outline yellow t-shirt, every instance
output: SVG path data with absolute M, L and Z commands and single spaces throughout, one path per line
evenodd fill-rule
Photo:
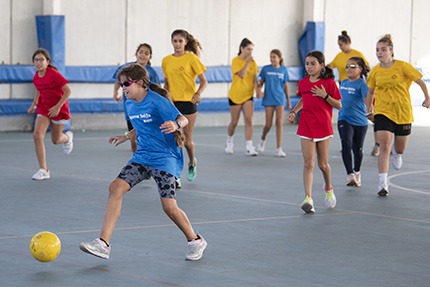
M 362 53 L 356 50 L 352 49 L 351 52 L 350 52 L 346 54 L 342 52 L 338 53 L 331 63 L 328 65 L 333 68 L 337 68 L 339 75 L 339 82 L 340 82 L 345 79 L 349 79 L 346 73 L 346 67 L 348 59 L 352 57 L 359 57 L 363 58 L 367 66 L 369 64 Z
M 162 67 L 164 76 L 168 81 L 169 91 L 174 101 L 191 101 L 192 97 L 196 91 L 196 83 L 195 81 L 196 77 L 202 74 L 206 71 L 206 67 L 202 63 L 196 55 L 186 52 L 183 56 L 177 57 L 170 55 L 165 57 L 162 61 Z
M 380 114 L 385 116 L 397 124 L 409 124 L 413 122 L 413 116 L 411 100 L 409 91 L 412 81 L 416 81 L 424 76 L 410 64 L 396 59 L 393 66 L 389 68 L 382 68 L 378 65 L 373 68 L 369 74 L 366 82 L 370 88 L 375 90 L 375 98 L 374 113 L 375 115 Z
M 232 61 L 231 67 L 233 76 L 231 87 L 228 95 L 231 101 L 237 104 L 241 104 L 253 97 L 254 93 L 254 88 L 253 83 L 254 77 L 259 71 L 256 62 L 253 60 L 249 65 L 247 73 L 243 79 L 236 74 L 245 67 L 246 61 L 241 58 L 237 55 Z

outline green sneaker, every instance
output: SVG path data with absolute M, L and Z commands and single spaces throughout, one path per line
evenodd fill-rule
M 306 196 L 305 200 L 302 202 L 301 209 L 307 213 L 310 213 L 315 212 L 314 204 L 313 199 L 307 196 Z
M 326 190 L 324 186 L 324 189 L 326 196 L 324 200 L 325 206 L 328 208 L 333 208 L 335 207 L 337 202 L 336 197 L 333 190 L 333 187 L 330 188 L 332 189 Z
M 197 164 L 197 160 L 198 159 L 194 158 L 194 163 L 193 165 L 189 164 L 188 166 L 187 177 L 188 181 L 193 181 L 195 179 L 197 172 L 197 167 L 196 169 Z

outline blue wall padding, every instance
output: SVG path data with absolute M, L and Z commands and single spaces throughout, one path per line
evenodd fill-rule
M 308 53 L 313 50 L 318 50 L 324 53 L 325 29 L 325 22 L 307 22 L 306 26 L 300 38 L 299 37 L 298 45 L 301 62 L 304 67 L 305 65 L 305 58 Z
M 117 102 L 110 98 L 102 98 L 100 99 L 69 99 L 69 108 L 72 115 L 82 113 L 123 113 L 123 104 Z M 30 99 L 14 99 L 10 100 L 0 100 L 0 116 L 19 116 L 28 115 L 27 111 L 33 101 Z M 201 103 L 198 106 L 199 112 L 204 113 L 225 112 L 229 112 L 228 96 L 221 98 L 203 98 Z M 254 103 L 255 111 L 262 111 L 265 109 L 262 105 L 262 99 L 254 98 Z M 299 99 L 300 98 L 294 96 L 290 98 L 293 108 Z
M 38 39 L 39 47 L 46 48 L 50 53 L 53 66 L 54 65 L 58 68 L 59 72 L 64 75 L 65 69 L 65 15 L 47 15 L 45 16 L 36 16 L 36 23 Z
M 118 66 L 66 66 L 64 75 L 67 80 L 72 83 L 113 83 L 116 81 L 112 77 Z M 32 80 L 36 71 L 33 66 L 21 65 L 0 65 L 0 84 L 11 83 L 25 83 L 32 82 Z M 232 80 L 231 66 L 212 66 L 207 68 L 205 75 L 209 83 L 216 83 L 231 82 Z M 298 81 L 303 78 L 304 67 L 287 67 L 290 82 L 291 81 Z M 164 76 L 161 67 L 153 67 L 158 74 L 161 81 L 164 82 Z

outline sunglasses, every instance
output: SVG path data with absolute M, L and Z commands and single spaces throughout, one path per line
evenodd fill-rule
M 357 68 L 360 66 L 353 64 L 347 64 L 346 66 L 347 70 L 349 68 Z
M 133 80 L 131 81 L 126 81 L 122 83 L 120 81 L 120 87 L 122 88 L 124 87 L 128 87 L 134 83 L 138 81 L 139 80 Z

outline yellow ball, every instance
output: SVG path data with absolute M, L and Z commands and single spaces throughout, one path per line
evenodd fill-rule
M 34 258 L 42 262 L 48 262 L 53 260 L 59 255 L 61 248 L 61 243 L 59 239 L 55 234 L 50 232 L 45 231 L 37 234 L 31 239 L 30 246 L 30 250 Z

